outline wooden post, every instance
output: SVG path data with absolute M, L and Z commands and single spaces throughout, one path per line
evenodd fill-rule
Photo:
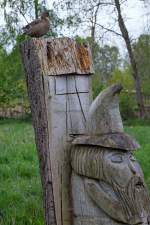
M 69 38 L 59 38 L 57 39 L 32 39 L 24 42 L 21 46 L 22 57 L 25 69 L 29 97 L 30 101 L 37 148 L 39 159 L 40 170 L 44 196 L 45 220 L 45 225 L 72 225 L 72 219 L 71 214 L 72 208 L 70 195 L 71 191 L 70 182 L 70 145 L 71 137 L 75 135 L 84 134 L 85 132 L 86 119 L 90 103 L 90 77 L 89 75 L 93 73 L 91 55 L 88 45 L 79 45 Z

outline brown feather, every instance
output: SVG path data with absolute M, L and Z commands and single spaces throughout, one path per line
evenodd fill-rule
M 24 34 L 25 34 L 32 37 L 40 37 L 44 35 L 49 31 L 50 25 L 49 21 L 48 14 L 49 13 L 45 12 L 41 15 L 41 19 L 37 19 L 33 21 L 24 27 L 23 28 Z

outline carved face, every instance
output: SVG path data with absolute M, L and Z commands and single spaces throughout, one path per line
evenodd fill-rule
M 90 196 L 97 204 L 101 208 L 111 217 L 117 220 L 127 224 L 140 224 L 148 220 L 150 212 L 150 202 L 147 190 L 144 183 L 143 173 L 140 166 L 130 151 L 120 150 L 114 150 L 98 147 L 93 147 L 87 148 L 87 146 L 77 147 L 72 150 L 71 160 L 71 164 L 74 171 L 78 174 L 85 178 L 85 180 L 90 180 L 90 185 L 88 181 L 84 186 L 87 187 L 87 191 Z M 119 216 L 115 217 L 117 211 Z
M 104 179 L 107 183 L 111 185 L 115 192 L 118 196 L 119 200 L 123 206 L 122 211 L 125 217 L 127 222 L 130 224 L 138 224 L 143 223 L 144 220 L 148 218 L 150 210 L 150 203 L 147 190 L 144 183 L 143 173 L 140 166 L 136 160 L 131 153 L 132 152 L 126 151 L 111 151 L 107 150 L 104 152 L 103 161 L 103 167 Z
M 121 187 L 126 187 L 131 179 L 131 178 L 135 176 L 141 178 L 139 179 L 143 180 L 143 173 L 139 164 L 134 157 L 131 152 L 127 151 L 108 150 L 104 151 L 103 166 L 103 168 L 104 176 L 106 180 L 110 185 L 112 182 L 112 181 Z

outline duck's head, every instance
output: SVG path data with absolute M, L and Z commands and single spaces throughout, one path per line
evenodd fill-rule
M 41 19 L 45 19 L 45 18 L 49 17 L 49 13 L 46 9 L 45 11 L 41 13 Z

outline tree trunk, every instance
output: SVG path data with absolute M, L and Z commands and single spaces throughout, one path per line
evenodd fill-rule
M 45 225 L 72 225 L 72 216 L 70 176 L 70 160 L 69 156 L 70 152 L 70 145 L 72 138 L 72 136 L 84 133 L 87 114 L 90 103 L 90 78 L 89 74 L 93 73 L 92 68 L 91 55 L 88 46 L 82 45 L 78 45 L 73 41 L 67 38 L 49 39 L 42 40 L 40 39 L 32 39 L 23 43 L 21 49 L 26 75 L 27 84 L 35 133 L 36 142 L 39 159 L 40 170 L 42 182 L 44 198 L 45 218 Z
M 34 4 L 35 16 L 36 20 L 37 19 L 39 15 L 38 14 L 39 9 L 38 8 L 39 4 L 38 0 L 34 0 Z
M 22 50 L 23 59 L 25 67 L 26 77 L 27 84 L 29 97 L 31 105 L 32 118 L 35 134 L 35 139 L 38 151 L 41 179 L 44 192 L 44 200 L 45 222 L 46 225 L 57 225 L 56 220 L 54 200 L 52 181 L 52 177 L 50 157 L 48 152 L 49 146 L 49 141 L 48 120 L 46 112 L 46 104 L 43 75 L 41 75 L 41 71 L 38 57 L 35 50 L 35 47 L 32 42 L 25 42 L 22 46 L 21 50 Z
M 132 48 L 129 36 L 128 31 L 124 22 L 121 12 L 120 1 L 118 0 L 114 0 L 118 15 L 118 20 L 119 26 L 127 48 L 131 64 L 132 70 L 132 75 L 134 79 L 136 92 L 136 97 L 139 110 L 141 119 L 142 118 L 144 118 L 145 113 L 143 99 L 141 88 L 141 83 L 139 74 L 136 61 L 135 58 Z
M 94 57 L 95 45 L 95 35 L 97 20 L 98 13 L 100 6 L 100 0 L 99 3 L 96 7 L 96 8 L 95 12 L 93 7 L 93 15 L 91 19 L 91 42 L 92 40 L 91 47 L 92 54 Z
M 94 56 L 95 40 L 95 26 L 94 23 L 91 27 L 91 46 L 92 56 Z

